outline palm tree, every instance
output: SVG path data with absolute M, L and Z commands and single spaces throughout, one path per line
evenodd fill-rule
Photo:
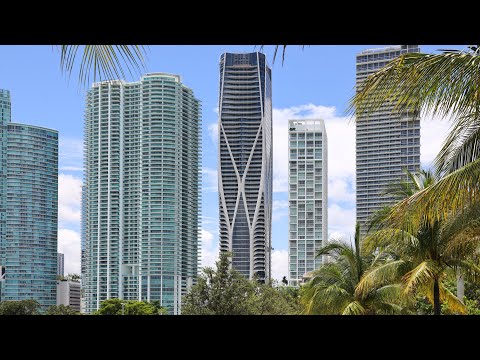
M 127 71 L 131 76 L 133 71 L 139 73 L 145 66 L 145 55 L 146 47 L 141 45 L 58 45 L 57 47 L 61 55 L 60 62 L 61 68 L 63 72 L 70 76 L 75 66 L 77 58 L 81 56 L 79 67 L 79 80 L 82 85 L 88 83 L 93 71 L 93 81 L 100 80 L 112 80 L 124 78 Z
M 372 219 L 371 226 L 363 244 L 363 250 L 367 253 L 378 251 L 393 254 L 391 262 L 387 262 L 383 267 L 373 268 L 366 272 L 356 290 L 356 296 L 364 296 L 374 288 L 390 282 L 401 282 L 405 295 L 423 294 L 434 306 L 434 313 L 439 315 L 442 301 L 453 312 L 465 313 L 466 309 L 463 303 L 446 288 L 445 283 L 447 276 L 454 274 L 456 269 L 463 269 L 469 278 L 477 281 L 480 272 L 476 260 L 470 255 L 475 253 L 480 236 L 480 205 L 476 205 L 455 213 L 450 213 L 448 218 L 444 218 L 436 221 L 432 224 L 423 217 L 413 223 L 410 218 L 402 219 L 401 226 L 397 226 L 395 222 L 391 222 L 390 211 L 383 211 Z M 423 170 L 418 174 L 413 174 L 407 171 L 407 175 L 411 182 L 401 182 L 390 186 L 389 190 L 398 195 L 403 195 L 409 199 L 415 196 L 415 192 L 421 191 L 435 185 L 436 178 L 431 172 Z
M 451 131 L 435 161 L 435 172 L 444 177 L 434 185 L 426 188 L 396 205 L 391 211 L 397 219 L 411 214 L 413 219 L 423 219 L 421 215 L 433 226 L 434 222 L 445 217 L 449 213 L 458 211 L 480 200 L 480 55 L 480 48 L 472 46 L 466 51 L 449 51 L 439 54 L 408 53 L 397 57 L 376 73 L 368 77 L 351 101 L 350 111 L 354 110 L 357 115 L 373 112 L 386 102 L 393 102 L 395 111 L 421 111 L 442 117 L 452 116 L 453 120 Z
M 301 287 L 301 301 L 305 308 L 304 314 L 340 314 L 344 315 L 391 314 L 404 312 L 403 299 L 400 286 L 396 284 L 392 285 L 389 284 L 372 289 L 368 293 L 356 294 L 355 290 L 364 273 L 365 269 L 384 265 L 388 261 L 382 253 L 374 255 L 361 256 L 360 245 L 360 235 L 359 226 L 357 222 L 355 230 L 355 248 L 340 241 L 330 242 L 316 253 L 317 257 L 327 255 L 332 257 L 333 261 L 324 264 L 313 272 L 311 280 Z

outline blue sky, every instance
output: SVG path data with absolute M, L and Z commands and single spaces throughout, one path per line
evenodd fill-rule
M 288 118 L 319 117 L 326 121 L 329 146 L 329 237 L 344 237 L 348 239 L 354 226 L 355 210 L 355 182 L 354 173 L 355 149 L 354 126 L 344 112 L 353 93 L 355 78 L 355 54 L 364 49 L 383 45 L 329 46 L 307 46 L 303 48 L 292 45 L 287 48 L 286 59 L 282 66 L 281 55 L 272 65 L 273 47 L 268 45 L 265 49 L 272 69 L 273 103 L 274 109 L 274 154 L 273 255 L 273 273 L 278 279 L 287 274 L 288 213 L 286 185 L 287 179 L 287 122 Z M 79 86 L 75 72 L 70 79 L 60 72 L 59 53 L 50 46 L 0 46 L 0 88 L 10 90 L 12 101 L 12 121 L 53 128 L 60 132 L 59 195 L 59 249 L 65 253 L 66 272 L 80 272 L 79 245 L 83 117 L 85 87 Z M 202 101 L 203 143 L 202 244 L 202 264 L 212 265 L 218 252 L 218 198 L 216 190 L 217 151 L 216 142 L 216 132 L 218 97 L 219 56 L 223 51 L 242 52 L 259 50 L 254 45 L 234 46 L 149 46 L 146 72 L 167 72 L 181 75 L 184 83 L 193 89 L 196 96 Z M 447 122 L 432 121 L 425 115 L 426 120 L 422 122 L 422 163 L 427 166 L 438 150 L 448 126 Z M 464 48 L 464 46 L 447 45 L 421 46 L 423 52 L 433 52 L 440 48 Z M 138 80 L 139 75 L 125 79 L 129 81 Z

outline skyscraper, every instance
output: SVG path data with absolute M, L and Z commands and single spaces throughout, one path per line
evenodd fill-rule
M 219 182 L 220 251 L 228 251 L 232 253 L 232 266 L 246 277 L 252 278 L 256 275 L 261 282 L 270 280 L 272 187 L 272 99 L 271 70 L 267 64 L 265 55 L 258 52 L 252 53 L 225 53 L 221 55 L 220 62 L 219 129 Z
M 57 274 L 59 276 L 64 276 L 64 254 L 60 253 L 58 253 L 57 256 L 57 265 L 58 263 Z
M 389 183 L 407 179 L 404 170 L 415 172 L 420 170 L 420 119 L 418 114 L 405 112 L 401 113 L 393 111 L 394 105 L 386 103 L 379 109 L 373 113 L 357 117 L 356 122 L 356 204 L 357 220 L 363 225 L 374 212 L 392 203 L 392 197 L 386 196 L 383 193 Z M 382 68 L 391 60 L 405 53 L 420 52 L 418 45 L 401 45 L 375 49 L 364 50 L 356 56 L 356 77 L 357 91 L 359 90 L 363 81 L 371 74 Z M 365 226 L 361 227 L 361 232 L 365 234 Z
M 328 235 L 328 189 L 327 136 L 324 121 L 319 119 L 304 119 L 300 120 L 289 120 L 289 285 L 298 286 L 304 274 L 318 268 L 322 263 L 322 259 L 315 256 L 318 250 L 324 245 Z
M 179 76 L 163 73 L 153 73 L 144 75 L 139 82 L 111 81 L 95 83 L 87 94 L 85 118 L 85 176 L 83 205 L 84 257 L 84 292 L 86 312 L 97 310 L 103 300 L 114 298 L 129 300 L 152 301 L 158 300 L 173 315 L 181 312 L 181 298 L 196 279 L 199 259 L 200 148 L 201 138 L 200 102 L 194 96 L 193 91 L 182 84 Z
M 11 104 L 9 90 L 0 90 L 0 203 L 0 301 L 35 299 L 45 308 L 56 304 L 57 245 L 58 211 L 58 135 L 57 131 L 40 127 L 11 122 Z

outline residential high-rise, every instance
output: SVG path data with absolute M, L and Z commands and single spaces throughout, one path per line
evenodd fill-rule
M 405 112 L 401 113 L 393 111 L 394 104 L 385 103 L 381 108 L 373 113 L 357 117 L 356 122 L 356 213 L 357 220 L 361 225 L 362 234 L 366 232 L 365 224 L 373 213 L 383 207 L 392 203 L 392 197 L 383 194 L 389 183 L 407 179 L 404 170 L 415 172 L 420 170 L 420 119 L 418 114 Z M 382 68 L 391 60 L 405 53 L 420 52 L 419 45 L 401 45 L 375 49 L 365 50 L 356 55 L 356 76 L 357 92 L 361 87 L 362 82 L 371 74 Z
M 57 131 L 40 127 L 11 122 L 11 104 L 9 91 L 0 89 L 0 244 L 0 301 L 35 299 L 45 308 L 56 304 L 57 245 L 58 203 L 58 135 Z
M 271 70 L 267 64 L 265 55 L 258 52 L 252 53 L 224 53 L 220 57 L 219 131 L 219 170 L 218 174 L 220 231 L 220 251 L 228 251 L 232 253 L 232 266 L 246 277 L 251 278 L 255 276 L 261 281 L 269 281 L 271 271 L 271 223 L 272 201 L 272 98 Z
M 74 311 L 80 312 L 80 297 L 81 291 L 80 282 L 63 280 L 57 280 L 57 300 L 56 305 L 61 305 L 70 306 Z
M 318 268 L 322 263 L 322 259 L 314 257 L 318 250 L 325 244 L 328 234 L 328 161 L 327 136 L 324 121 L 320 119 L 304 119 L 300 120 L 289 120 L 289 285 L 298 286 L 302 281 L 305 274 Z
M 199 258 L 199 243 L 201 131 L 200 103 L 194 96 L 193 91 L 182 84 L 179 76 L 165 73 L 151 73 L 143 76 L 139 82 L 107 81 L 93 84 L 87 95 L 85 118 L 85 174 L 83 206 L 84 256 L 84 278 L 81 283 L 84 287 L 85 309 L 88 313 L 98 309 L 102 301 L 111 298 L 146 301 L 158 301 L 172 314 L 180 314 L 182 297 L 196 280 Z
M 85 248 L 86 226 L 86 190 L 85 185 L 82 185 L 81 202 L 81 236 L 80 234 L 81 240 L 80 248 L 81 262 L 81 270 L 80 268 L 81 274 L 80 280 L 81 288 L 81 311 L 82 313 L 86 313 L 85 304 L 84 288 L 86 272 Z
M 58 253 L 57 256 L 57 275 L 60 276 L 64 276 L 64 254 L 60 253 Z

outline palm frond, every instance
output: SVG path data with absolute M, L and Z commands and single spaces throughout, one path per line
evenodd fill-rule
M 470 260 L 459 260 L 455 261 L 451 261 L 451 265 L 458 267 L 462 269 L 462 273 L 465 277 L 466 280 L 473 283 L 477 283 L 480 282 L 480 267 L 478 263 Z
M 431 224 L 442 219 L 448 218 L 449 214 L 454 213 L 471 205 L 480 202 L 480 159 L 478 159 L 451 173 L 432 185 L 393 206 L 390 214 L 386 217 L 385 221 L 397 227 L 402 227 L 405 223 L 404 219 L 409 219 L 410 223 L 408 230 L 413 232 L 417 230 L 425 221 Z
M 275 62 L 277 55 L 279 49 L 282 48 L 282 65 L 283 65 L 285 61 L 286 49 L 288 45 L 275 45 L 273 58 L 272 63 L 276 63 Z M 260 47 L 260 51 L 263 51 L 265 46 L 266 45 L 261 45 Z M 305 45 L 300 45 L 300 46 L 302 49 L 302 51 L 305 47 Z
M 352 299 L 352 295 L 336 283 L 331 285 L 321 282 L 314 285 L 309 283 L 302 287 L 302 294 L 301 301 L 304 305 L 304 314 L 340 314 L 344 308 Z
M 469 53 L 452 53 L 436 54 L 406 53 L 392 60 L 385 67 L 368 77 L 351 100 L 349 111 L 355 111 L 357 117 L 374 111 L 387 102 L 393 103 L 395 111 L 421 111 L 435 115 L 446 116 L 451 113 L 459 117 L 465 116 L 475 112 L 478 114 L 480 93 L 480 57 Z
M 133 76 L 134 72 L 138 74 L 145 69 L 145 55 L 146 47 L 141 45 L 87 45 L 83 46 L 75 45 L 58 45 L 61 57 L 60 62 L 62 71 L 70 76 L 75 66 L 77 59 L 77 54 L 80 49 L 84 50 L 79 65 L 79 82 L 84 85 L 90 82 L 90 77 L 93 76 L 93 81 L 102 80 L 111 80 L 124 79 L 126 71 Z
M 429 287 L 433 287 L 433 283 L 435 279 L 439 274 L 439 270 L 432 261 L 427 260 L 422 262 L 416 267 L 403 276 L 402 280 L 405 286 L 404 290 L 406 294 L 411 294 L 415 292 L 419 287 L 424 286 Z
M 374 291 L 378 288 L 395 282 L 403 276 L 406 270 L 405 268 L 407 264 L 404 260 L 395 260 L 393 261 L 388 261 L 365 272 L 355 290 L 355 296 L 358 298 L 364 298 Z
M 447 306 L 450 311 L 454 313 L 461 314 L 465 314 L 467 313 L 467 309 L 463 302 L 459 299 L 449 290 L 444 286 L 440 286 L 440 299 L 442 303 L 444 302 Z
M 390 304 L 395 303 L 400 304 L 398 303 L 405 302 L 408 298 L 404 294 L 403 289 L 403 285 L 398 283 L 395 283 L 387 285 L 381 287 L 376 290 L 376 299 L 374 300 L 384 303 L 388 303 Z
M 317 257 L 325 255 L 336 255 L 334 256 L 344 255 L 348 254 L 350 256 L 354 256 L 354 250 L 348 245 L 340 241 L 329 241 L 327 244 L 319 249 L 316 254 Z
M 399 228 L 389 227 L 385 227 L 385 228 L 369 233 L 364 237 L 363 242 L 362 250 L 363 254 L 370 254 L 379 249 L 385 250 L 383 249 L 391 248 L 395 253 L 395 248 L 417 247 L 419 243 L 418 239 L 410 233 L 406 231 Z
M 437 173 L 441 176 L 445 175 L 457 170 L 480 157 L 480 118 L 478 118 L 476 113 L 472 113 L 456 120 L 449 132 L 440 151 L 433 162 Z
M 360 302 L 356 301 L 352 301 L 352 302 L 348 304 L 345 308 L 342 313 L 342 315 L 365 315 L 367 312 Z

